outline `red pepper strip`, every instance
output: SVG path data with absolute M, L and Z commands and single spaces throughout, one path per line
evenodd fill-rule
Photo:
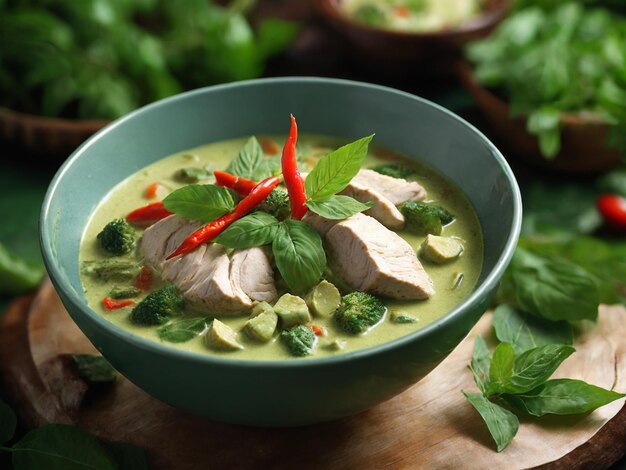
M 223 171 L 215 170 L 214 173 L 216 180 L 217 185 L 226 187 L 234 190 L 243 196 L 247 196 L 254 188 L 257 184 L 257 182 L 241 177 L 239 177 Z
M 298 170 L 296 156 L 297 130 L 297 124 L 294 116 L 290 114 L 291 120 L 291 124 L 289 136 L 287 138 L 283 149 L 281 163 L 284 180 L 288 191 L 290 202 L 292 219 L 299 220 L 306 214 L 308 209 L 305 204 L 307 199 L 306 195 L 304 182 Z
M 135 279 L 134 284 L 135 287 L 144 291 L 146 291 L 150 289 L 152 285 L 153 277 L 152 269 L 148 266 L 143 266 L 141 270 Z
M 270 193 L 281 181 L 279 177 L 269 177 L 264 180 L 255 186 L 253 190 L 243 199 L 239 203 L 234 210 L 215 220 L 205 225 L 192 234 L 173 252 L 166 259 L 168 260 L 176 256 L 194 251 L 201 244 L 210 242 L 231 224 L 242 217 L 258 205 L 263 202 Z
M 162 202 L 155 202 L 134 210 L 125 217 L 128 222 L 138 222 L 155 221 L 160 220 L 168 216 L 174 214 L 165 208 Z
M 604 194 L 598 198 L 596 202 L 598 210 L 602 214 L 603 218 L 607 224 L 614 229 L 626 232 L 626 198 L 620 196 L 615 194 Z
M 156 182 L 147 186 L 144 192 L 144 197 L 148 199 L 155 199 L 157 196 L 158 190 L 160 186 L 160 184 Z
M 315 335 L 316 336 L 320 337 L 325 335 L 325 332 L 323 328 L 319 326 L 314 324 L 315 325 L 311 325 L 311 328 L 313 332 Z
M 126 307 L 135 304 L 135 301 L 128 299 L 123 299 L 119 300 L 108 298 L 110 297 L 105 297 L 102 302 L 105 309 L 109 310 L 109 311 Z

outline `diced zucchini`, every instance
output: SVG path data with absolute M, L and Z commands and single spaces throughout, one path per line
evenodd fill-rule
M 332 341 L 327 343 L 323 346 L 324 348 L 333 351 L 340 351 L 344 349 L 348 341 L 340 339 L 336 339 Z
M 289 294 L 284 294 L 273 307 L 274 311 L 279 317 L 283 329 L 287 329 L 297 325 L 303 325 L 311 321 L 311 316 L 306 302 L 300 297 Z
M 250 338 L 262 342 L 267 342 L 271 340 L 277 327 L 278 317 L 274 311 L 270 310 L 258 314 L 247 321 L 244 326 L 244 330 Z
M 262 314 L 262 313 L 269 312 L 274 313 L 274 309 L 272 307 L 268 302 L 262 301 L 255 301 L 252 308 L 250 318 L 252 318 Z
M 243 345 L 240 344 L 237 338 L 237 334 L 234 330 L 217 319 L 214 319 L 211 324 L 204 338 L 204 341 L 207 346 L 213 349 L 224 351 L 231 351 L 244 349 Z
M 305 301 L 310 311 L 314 316 L 323 317 L 328 317 L 334 313 L 341 303 L 341 294 L 335 285 L 323 279 L 319 284 L 312 289 L 305 297 Z
M 432 235 L 428 235 L 421 246 L 421 254 L 428 260 L 434 263 L 441 264 L 449 262 L 457 258 L 462 253 L 464 248 L 462 243 L 457 239 Z

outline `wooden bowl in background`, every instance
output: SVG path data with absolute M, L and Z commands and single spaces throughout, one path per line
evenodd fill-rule
M 580 174 L 605 172 L 615 168 L 621 164 L 622 159 L 619 150 L 607 147 L 610 125 L 594 116 L 567 114 L 562 116 L 561 150 L 553 160 L 547 160 L 541 154 L 537 138 L 526 130 L 526 119 L 522 117 L 512 118 L 507 103 L 491 91 L 478 83 L 469 64 L 461 63 L 457 69 L 460 80 L 475 100 L 478 106 L 500 140 L 515 155 L 532 164 L 563 172 Z

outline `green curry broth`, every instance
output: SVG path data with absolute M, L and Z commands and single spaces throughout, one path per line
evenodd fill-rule
M 398 161 L 415 168 L 419 176 L 415 178 L 428 192 L 427 201 L 436 201 L 454 214 L 457 219 L 443 229 L 442 236 L 462 238 L 465 249 L 458 259 L 448 264 L 438 265 L 421 260 L 435 287 L 435 294 L 426 301 L 404 301 L 383 299 L 388 309 L 384 319 L 367 333 L 356 336 L 343 333 L 332 321 L 313 317 L 313 322 L 326 328 L 328 335 L 318 339 L 317 347 L 311 357 L 331 356 L 339 353 L 323 346 L 337 339 L 345 340 L 346 344 L 341 353 L 365 348 L 387 342 L 422 328 L 447 313 L 473 290 L 481 270 L 483 253 L 482 234 L 478 220 L 468 200 L 451 182 L 426 165 L 407 160 L 389 150 L 372 146 L 364 164 L 364 168 L 391 161 Z M 97 208 L 88 223 L 81 242 L 80 261 L 95 260 L 106 257 L 97 244 L 96 236 L 107 223 L 114 219 L 123 217 L 132 210 L 150 202 L 142 195 L 148 184 L 160 182 L 164 190 L 160 197 L 184 185 L 174 179 L 175 172 L 181 168 L 193 166 L 224 169 L 244 145 L 247 137 L 205 145 L 178 153 L 154 163 L 134 174 L 116 186 Z M 201 335 L 185 343 L 171 343 L 160 340 L 156 332 L 158 327 L 139 326 L 131 323 L 129 317 L 132 307 L 108 311 L 103 308 L 102 301 L 115 283 L 105 283 L 81 274 L 85 295 L 90 307 L 113 323 L 136 335 L 154 340 L 182 350 L 245 359 L 286 359 L 292 357 L 277 335 L 268 343 L 259 343 L 249 339 L 242 331 L 238 337 L 246 349 L 232 352 L 215 351 L 205 347 Z M 304 135 L 299 138 L 299 150 L 304 156 L 304 161 L 311 163 L 328 151 L 344 144 L 343 140 L 322 136 Z M 219 318 L 234 330 L 241 331 L 248 316 L 244 316 Z M 400 235 L 419 253 L 419 248 L 425 237 L 401 231 Z M 393 311 L 413 316 L 417 323 L 394 323 L 389 320 Z M 455 279 L 460 272 L 464 275 L 460 285 L 454 288 Z M 154 289 L 161 285 L 155 275 Z M 283 138 L 273 137 L 276 142 L 281 142 Z

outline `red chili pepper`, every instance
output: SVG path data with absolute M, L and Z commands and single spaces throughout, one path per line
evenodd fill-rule
M 123 308 L 135 304 L 135 301 L 128 299 L 122 299 L 118 300 L 109 298 L 110 297 L 105 297 L 102 302 L 105 309 L 111 311 L 117 309 Z
M 311 325 L 311 328 L 313 332 L 315 335 L 316 336 L 320 337 L 325 335 L 325 332 L 323 328 L 319 326 L 314 324 L 315 325 Z
M 135 287 L 144 291 L 146 291 L 150 289 L 152 285 L 153 278 L 153 274 L 152 269 L 148 266 L 143 266 L 141 270 L 135 279 L 134 284 Z
M 160 185 L 160 184 L 156 182 L 147 186 L 144 192 L 144 197 L 148 199 L 155 199 L 157 196 Z
M 162 202 L 155 202 L 134 210 L 125 217 L 128 222 L 152 222 L 160 220 L 174 214 L 165 208 Z
M 289 195 L 292 219 L 301 220 L 308 210 L 305 204 L 307 199 L 305 189 L 304 181 L 299 172 L 296 157 L 297 129 L 296 121 L 294 116 L 290 114 L 291 120 L 291 124 L 289 136 L 287 138 L 283 149 L 281 163 L 283 176 Z
M 409 17 L 411 12 L 409 8 L 405 6 L 396 6 L 393 11 L 395 15 L 401 18 L 405 18 Z
M 216 180 L 217 185 L 227 187 L 232 189 L 244 196 L 247 196 L 254 188 L 257 184 L 257 182 L 241 177 L 239 177 L 223 171 L 215 170 L 214 173 Z
M 201 244 L 210 242 L 231 224 L 242 217 L 262 202 L 281 181 L 279 177 L 269 177 L 264 180 L 255 186 L 253 190 L 243 199 L 239 203 L 234 210 L 215 220 L 205 225 L 185 239 L 179 247 L 166 258 L 167 260 L 179 255 L 189 253 L 196 249 Z
M 277 155 L 279 151 L 278 147 L 274 141 L 270 139 L 265 138 L 260 140 L 260 144 L 262 149 L 265 154 L 270 155 Z
M 597 199 L 596 203 L 598 209 L 602 215 L 605 222 L 614 229 L 626 232 L 626 198 L 620 196 L 615 194 L 604 194 Z

